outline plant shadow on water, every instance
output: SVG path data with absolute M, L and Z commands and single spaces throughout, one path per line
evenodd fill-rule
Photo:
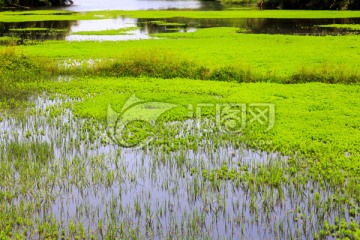
M 44 21 L 42 22 L 38 21 L 33 22 L 8 23 L 0 22 L 0 37 L 11 37 L 18 40 L 17 44 L 24 44 L 28 40 L 42 41 L 47 40 L 63 40 L 68 35 L 71 25 L 75 23 L 72 21 Z
M 246 30 L 247 33 L 262 34 L 278 34 L 301 35 L 335 35 L 358 34 L 360 33 L 359 31 L 349 29 L 329 28 L 321 27 L 317 25 L 342 24 L 360 24 L 360 18 L 328 19 L 283 19 L 269 18 L 219 19 L 214 19 L 208 18 L 204 19 L 178 18 L 171 18 L 169 19 L 138 19 L 138 26 L 140 26 L 144 29 L 148 29 L 148 33 L 159 33 L 168 32 L 166 26 L 172 26 L 171 23 L 178 24 L 180 29 L 189 28 L 197 29 L 198 28 L 227 27 L 237 27 Z M 168 25 L 160 24 L 155 24 L 158 22 L 163 22 L 165 21 Z
M 325 191 L 319 188 L 319 183 L 306 179 L 294 171 L 287 174 L 284 169 L 296 168 L 298 163 L 297 156 L 285 157 L 275 153 L 270 153 L 249 149 L 241 145 L 236 146 L 225 141 L 217 143 L 211 139 L 205 139 L 203 144 L 197 140 L 198 149 L 186 148 L 187 137 L 194 138 L 181 129 L 192 121 L 171 123 L 171 128 L 183 133 L 184 146 L 170 151 L 160 145 L 141 149 L 124 149 L 113 145 L 106 134 L 106 127 L 95 121 L 75 118 L 68 108 L 75 100 L 56 98 L 52 100 L 40 96 L 35 100 L 36 107 L 27 118 L 17 118 L 6 116 L 0 122 L 0 138 L 2 166 L 0 185 L 0 193 L 7 193 L 6 209 L 21 208 L 25 203 L 34 206 L 28 215 L 38 223 L 58 222 L 54 231 L 73 238 L 79 234 L 101 238 L 107 236 L 129 238 L 133 236 L 142 239 L 177 238 L 226 238 L 233 239 L 298 238 L 309 239 L 319 231 L 325 218 L 331 221 L 344 215 L 350 220 L 349 206 L 345 206 L 334 200 L 331 190 Z M 35 238 L 41 236 L 34 225 L 28 229 L 28 238 Z M 164 144 L 172 145 L 172 139 L 167 139 Z M 354 219 L 358 222 L 360 218 L 358 214 Z M 11 180 L 3 176 L 14 176 Z

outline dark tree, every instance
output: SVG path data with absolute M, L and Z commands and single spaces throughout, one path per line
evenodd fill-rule
M 62 6 L 67 4 L 65 3 L 72 3 L 72 1 L 68 0 L 0 0 L 0 6 L 4 5 L 5 6 L 20 6 L 29 7 L 48 6 Z

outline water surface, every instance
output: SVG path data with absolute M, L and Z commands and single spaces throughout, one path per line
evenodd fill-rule
M 14 193 L 13 198 L 7 202 L 7 206 L 15 206 L 23 199 L 37 206 L 31 213 L 32 218 L 46 222 L 52 217 L 56 219 L 60 228 L 67 228 L 71 221 L 82 223 L 85 228 L 86 237 L 94 233 L 97 239 L 104 239 L 102 234 L 113 226 L 123 226 L 125 238 L 129 240 L 131 233 L 136 233 L 138 239 L 274 239 L 311 239 L 318 231 L 324 218 L 323 205 L 317 204 L 315 195 L 318 191 L 322 199 L 329 199 L 332 193 L 318 187 L 318 183 L 310 181 L 306 184 L 298 185 L 299 175 L 286 176 L 290 179 L 280 186 L 266 184 L 256 185 L 257 178 L 261 178 L 267 169 L 273 169 L 272 174 L 279 174 L 278 169 L 287 167 L 288 158 L 273 152 L 255 151 L 242 146 L 235 147 L 230 144 L 222 144 L 219 148 L 211 141 L 200 145 L 198 150 L 187 149 L 167 151 L 160 147 L 155 149 L 124 149 L 106 141 L 106 133 L 88 120 L 75 118 L 70 110 L 59 106 L 65 103 L 72 104 L 75 100 L 58 98 L 48 99 L 44 96 L 33 100 L 36 106 L 32 114 L 23 120 L 6 115 L 0 123 L 0 145 L 4 151 L 0 152 L 0 156 L 7 160 L 14 185 L 0 188 L 2 190 Z M 225 167 L 232 171 L 240 173 L 236 179 L 220 178 L 213 180 L 204 179 L 204 170 L 212 174 Z M 332 219 L 348 209 L 342 210 L 336 202 L 323 202 L 328 209 L 326 219 Z M 23 168 L 17 168 L 17 161 L 9 161 L 23 154 L 29 144 L 37 147 L 29 149 L 27 161 L 22 160 Z M 186 137 L 187 133 L 194 134 L 198 131 L 189 131 L 185 123 L 178 122 L 179 137 Z M 41 166 L 38 171 L 39 177 L 34 178 L 29 184 L 23 180 L 37 166 Z M 51 110 L 62 109 L 58 116 L 52 115 Z M 102 230 L 98 227 L 102 220 Z M 4 179 L 0 179 L 0 183 L 5 183 Z M 190 126 L 197 126 L 189 121 Z M 46 152 L 50 157 L 44 158 Z
M 83 0 L 75 0 L 73 6 L 63 8 L 63 9 L 80 12 L 81 11 L 111 10 L 147 10 L 154 9 L 152 10 L 167 9 L 197 9 L 210 10 L 221 9 L 222 7 L 220 3 L 216 1 L 210 1 L 188 0 L 119 0 L 121 1 L 113 0 L 104 0 L 100 1 L 90 0 L 91 1 Z
M 331 19 L 263 19 L 259 18 L 241 19 L 204 19 L 182 18 L 156 19 L 141 19 L 121 17 L 116 19 L 69 21 L 55 21 L 35 22 L 13 23 L 0 23 L 0 37 L 5 36 L 15 37 L 20 39 L 20 44 L 27 40 L 57 40 L 80 41 L 88 40 L 95 41 L 111 41 L 132 40 L 147 39 L 151 38 L 150 34 L 172 32 L 191 32 L 201 28 L 224 27 L 232 27 L 239 28 L 240 32 L 244 32 L 256 34 L 275 34 L 298 35 L 313 35 L 315 36 L 360 34 L 360 30 L 353 30 L 344 28 L 324 27 L 318 25 L 341 24 L 360 24 L 360 18 L 347 18 L 341 19 L 337 18 Z M 139 28 L 124 35 L 107 36 L 103 35 L 99 36 L 93 35 L 77 35 L 76 32 L 83 31 L 94 31 L 111 30 L 130 27 L 135 27 Z M 30 31 L 25 28 L 46 28 L 49 30 Z M 19 31 L 19 29 L 24 29 L 24 31 Z M 166 24 L 161 23 L 166 22 Z

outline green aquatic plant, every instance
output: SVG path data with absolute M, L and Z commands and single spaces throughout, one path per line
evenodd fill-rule
M 314 235 L 315 240 L 316 239 L 320 239 L 324 238 L 329 237 L 344 239 L 359 239 L 360 237 L 360 230 L 359 225 L 354 219 L 349 223 L 343 218 L 339 221 L 339 220 L 335 221 L 335 224 L 329 224 L 329 222 L 325 220 L 324 223 L 324 228 Z
M 5 46 L 13 46 L 17 45 L 17 44 L 20 40 L 20 38 L 5 36 L 1 37 L 0 38 L 0 45 Z
M 35 93 L 31 88 L 32 83 L 39 83 L 45 79 L 53 75 L 55 67 L 50 62 L 46 62 L 40 59 L 29 58 L 20 52 L 17 52 L 14 47 L 8 47 L 0 51 L 0 58 L 1 62 L 0 67 L 0 101 L 5 108 L 5 106 L 12 107 L 17 107 L 21 105 L 21 101 L 26 99 L 29 95 Z
M 172 22 L 157 20 L 151 20 L 153 21 L 148 21 L 149 24 L 152 24 L 160 26 L 173 27 L 179 26 L 178 27 L 182 26 L 186 26 L 186 24 L 182 23 Z
M 137 27 L 124 27 L 126 28 L 113 29 L 109 30 L 97 31 L 86 31 L 72 32 L 73 35 L 123 35 L 132 34 L 135 30 L 140 29 Z
M 325 25 L 318 25 L 318 27 L 331 28 L 342 28 L 354 30 L 360 30 L 360 24 L 329 24 Z

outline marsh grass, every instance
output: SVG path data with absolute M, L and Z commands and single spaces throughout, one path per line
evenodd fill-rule
M 291 84 L 295 84 L 313 82 L 318 82 L 334 84 L 352 84 L 360 82 L 360 74 L 355 70 L 350 70 L 345 67 L 333 66 L 326 64 L 315 68 L 303 67 L 289 76 L 280 76 L 275 73 L 265 74 L 257 72 L 254 68 L 241 63 L 218 67 L 207 66 L 195 61 L 188 60 L 171 51 L 166 51 L 156 50 L 146 50 L 126 52 L 119 57 L 110 60 L 90 61 L 94 64 L 89 65 L 85 64 L 81 64 L 74 68 L 69 67 L 65 68 L 60 67 L 59 72 L 66 75 L 91 76 L 122 77 L 149 77 L 166 79 L 179 78 L 184 78 L 206 80 L 222 81 L 243 83 L 258 82 L 267 82 Z
M 109 30 L 97 31 L 84 31 L 74 32 L 71 34 L 76 35 L 121 35 L 132 34 L 133 32 L 134 31 L 140 29 L 137 27 L 124 27 L 126 28 L 113 29 Z
M 18 38 L 6 36 L 2 36 L 4 37 L 0 37 L 0 47 L 1 45 L 4 46 L 14 46 L 18 44 L 18 42 L 22 39 Z
M 329 24 L 325 25 L 318 25 L 318 27 L 329 28 L 344 28 L 354 30 L 360 30 L 360 24 Z
M 13 108 L 21 106 L 30 95 L 41 92 L 42 83 L 52 81 L 60 76 L 63 77 L 147 77 L 163 79 L 171 79 L 180 78 L 221 81 L 241 83 L 270 82 L 274 83 L 297 84 L 313 82 L 318 82 L 334 84 L 358 84 L 360 81 L 360 75 L 358 71 L 354 70 L 348 70 L 346 67 L 334 66 L 326 64 L 316 68 L 303 67 L 288 77 L 280 76 L 275 73 L 266 74 L 260 73 L 251 67 L 240 63 L 227 66 L 222 66 L 218 67 L 202 65 L 201 63 L 185 59 L 172 51 L 165 52 L 157 49 L 126 52 L 117 58 L 107 59 L 85 60 L 81 61 L 71 60 L 60 63 L 53 60 L 49 61 L 34 57 L 29 57 L 18 51 L 16 47 L 8 47 L 0 51 L 0 59 L 2 63 L 0 67 L 0 94 L 1 106 L 4 108 Z
M 2 106 L 8 105 L 14 107 L 18 101 L 22 101 L 35 92 L 31 88 L 31 83 L 36 84 L 49 79 L 54 73 L 55 69 L 53 63 L 36 58 L 30 58 L 17 51 L 15 47 L 9 47 L 0 51 L 0 59 L 1 63 L 0 68 L 0 100 L 6 103 Z
M 165 79 L 185 78 L 192 79 L 221 81 L 243 83 L 266 82 L 292 84 L 296 84 L 314 82 L 318 82 L 334 84 L 356 84 L 360 82 L 360 75 L 358 71 L 354 70 L 349 70 L 345 67 L 337 66 L 326 64 L 315 68 L 303 67 L 288 77 L 280 76 L 275 73 L 266 74 L 258 72 L 251 67 L 241 63 L 220 67 L 204 65 L 198 62 L 189 60 L 172 51 L 163 51 L 159 49 L 147 50 L 141 50 L 123 53 L 120 57 L 105 60 L 103 59 L 77 61 L 71 60 L 60 63 L 53 60 L 49 61 L 35 57 L 29 57 L 18 51 L 16 47 L 7 47 L 0 51 L 0 59 L 2 63 L 0 67 L 0 97 L 2 106 L 13 108 L 19 105 L 32 94 L 35 94 L 41 91 L 41 83 L 51 81 L 60 77 L 82 77 L 86 76 L 91 77 L 147 77 Z
M 64 103 L 74 103 L 72 99 L 37 97 L 34 108 L 29 109 L 29 117 L 21 119 L 7 116 L 0 124 L 1 146 L 5 151 L 1 152 L 0 187 L 0 236 L 5 239 L 16 237 L 22 239 L 146 239 L 169 238 L 205 239 L 226 237 L 232 239 L 270 236 L 275 239 L 283 237 L 291 239 L 300 237 L 311 238 L 316 235 L 323 237 L 333 233 L 340 237 L 358 236 L 358 203 L 348 198 L 340 188 L 333 188 L 312 179 L 301 166 L 307 161 L 296 156 L 283 156 L 275 152 L 251 151 L 242 144 L 235 146 L 232 142 L 234 137 L 226 134 L 219 139 L 218 132 L 202 136 L 180 123 L 159 126 L 162 130 L 157 137 L 158 141 L 144 149 L 128 150 L 114 146 L 111 142 L 101 141 L 107 128 L 96 120 L 76 118 Z M 52 116 L 53 109 L 60 111 L 60 115 Z M 174 140 L 179 140 L 179 145 L 174 147 Z M 197 145 L 197 149 L 193 148 L 193 143 Z M 351 221 L 347 216 L 353 216 Z
M 332 84 L 354 84 L 360 82 L 360 75 L 358 71 L 344 68 L 340 66 L 332 66 L 325 64 L 316 68 L 303 67 L 297 72 L 291 75 L 288 79 L 284 79 L 281 83 L 287 83 L 292 84 L 312 82 L 320 82 Z

